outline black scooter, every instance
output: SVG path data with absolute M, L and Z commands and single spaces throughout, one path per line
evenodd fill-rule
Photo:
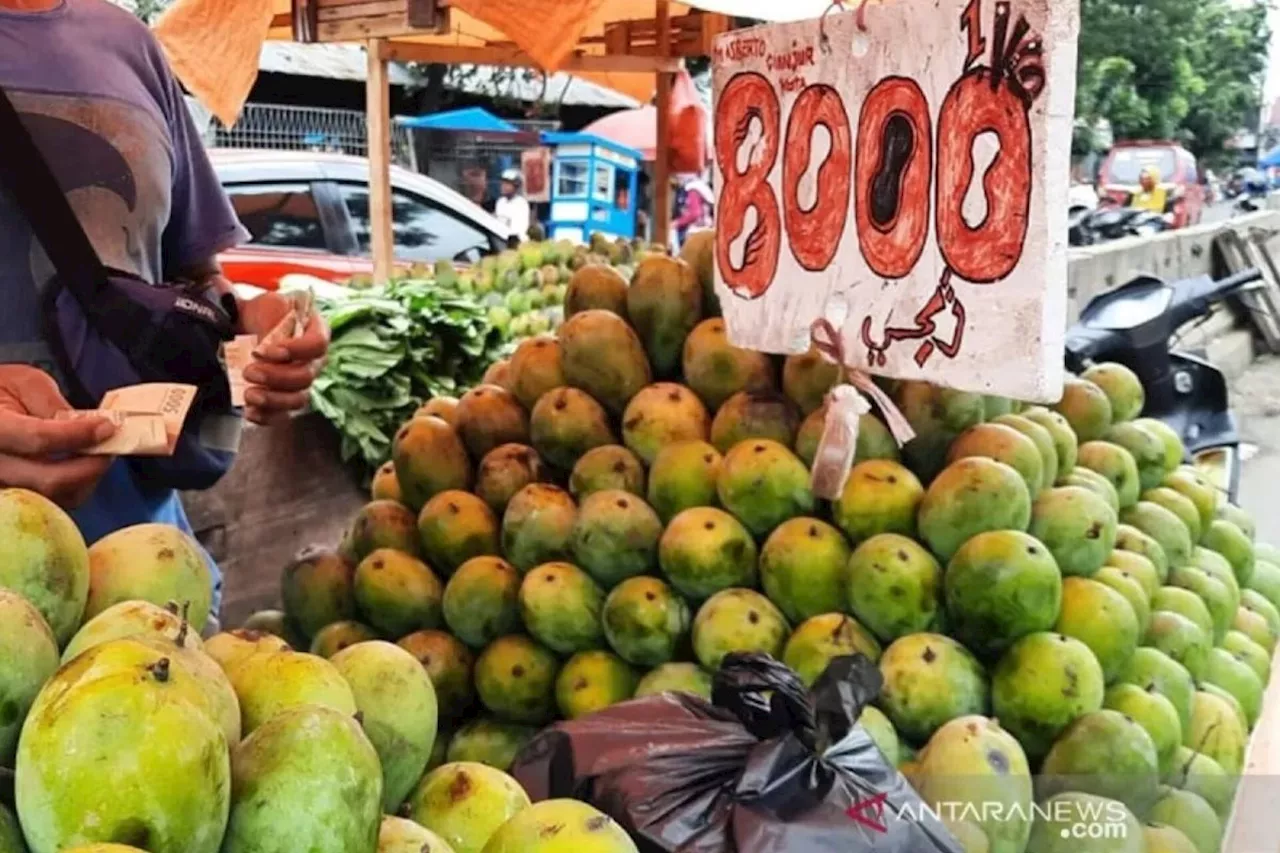
M 1080 206 L 1071 208 L 1068 213 L 1068 245 L 1074 247 L 1093 245 L 1101 240 L 1090 224 L 1093 212 L 1091 208 Z
M 1157 418 L 1171 426 L 1182 438 L 1191 462 L 1235 502 L 1240 482 L 1239 431 L 1229 406 L 1227 384 L 1224 374 L 1205 359 L 1171 349 L 1171 338 L 1184 324 L 1208 315 L 1214 305 L 1262 278 L 1259 270 L 1251 269 L 1221 280 L 1204 276 L 1168 283 L 1152 276 L 1140 276 L 1111 291 L 1093 298 L 1085 307 L 1078 322 L 1067 331 L 1065 350 L 1066 368 L 1079 373 L 1093 363 L 1111 361 L 1123 364 L 1138 374 L 1147 396 L 1143 416 Z
M 1085 246 L 1128 237 L 1147 236 L 1168 230 L 1169 224 L 1165 217 L 1153 211 L 1108 205 L 1094 210 L 1071 210 L 1068 216 L 1068 241 L 1070 246 Z

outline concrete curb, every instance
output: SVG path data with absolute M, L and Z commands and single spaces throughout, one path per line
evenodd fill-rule
M 1253 229 L 1280 230 L 1280 194 L 1267 200 L 1272 209 L 1234 217 L 1226 221 L 1168 232 L 1150 237 L 1119 240 L 1097 246 L 1069 249 L 1068 323 L 1076 322 L 1081 308 L 1093 297 L 1106 292 L 1140 275 L 1156 275 L 1168 281 L 1215 274 L 1214 239 L 1227 230 L 1246 233 Z M 1240 318 L 1230 310 L 1221 307 L 1209 320 L 1185 330 L 1178 348 L 1198 352 L 1218 366 L 1232 380 L 1245 372 L 1255 356 L 1254 334 L 1251 326 L 1241 324 Z M 1280 259 L 1280 244 L 1274 247 L 1273 257 Z
M 1207 359 L 1218 367 L 1226 376 L 1229 382 L 1237 379 L 1247 371 L 1255 358 L 1254 335 L 1250 329 L 1235 328 L 1216 337 L 1209 342 L 1206 351 Z

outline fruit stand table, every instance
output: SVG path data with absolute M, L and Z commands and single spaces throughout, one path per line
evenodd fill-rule
M 224 574 L 223 624 L 238 625 L 255 610 L 274 606 L 279 594 L 280 570 L 300 547 L 313 542 L 326 543 L 338 540 L 350 517 L 367 498 L 357 476 L 340 461 L 339 436 L 320 414 L 308 414 L 269 428 L 248 427 L 243 437 L 240 457 L 231 472 L 210 491 L 185 493 L 182 498 L 197 536 L 218 562 Z

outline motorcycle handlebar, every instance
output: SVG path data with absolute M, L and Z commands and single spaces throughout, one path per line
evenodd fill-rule
M 1190 285 L 1190 291 L 1184 299 L 1180 300 L 1172 306 L 1173 326 L 1176 327 L 1206 313 L 1212 305 L 1230 295 L 1237 290 L 1262 278 L 1261 270 L 1255 268 L 1249 268 L 1222 279 L 1210 280 L 1204 285 Z
M 1183 281 L 1173 285 L 1176 295 L 1162 316 L 1150 319 L 1149 324 L 1162 323 L 1167 334 L 1172 335 L 1177 328 L 1207 313 L 1211 306 L 1243 287 L 1262 279 L 1262 273 L 1256 268 L 1250 268 L 1219 280 L 1213 280 L 1207 276 Z M 1091 360 L 1113 349 L 1125 336 L 1125 331 L 1092 327 L 1076 324 L 1068 331 L 1065 342 L 1065 354 L 1068 368 L 1078 371 Z
M 1218 288 L 1218 292 L 1225 293 L 1245 285 L 1261 280 L 1262 276 L 1261 270 L 1257 268 L 1250 268 L 1234 274 L 1224 279 L 1217 280 Z
M 1074 372 L 1081 372 L 1101 352 L 1105 351 L 1116 338 L 1115 332 L 1100 330 L 1087 330 L 1079 329 L 1068 333 L 1064 348 L 1065 361 L 1068 369 Z

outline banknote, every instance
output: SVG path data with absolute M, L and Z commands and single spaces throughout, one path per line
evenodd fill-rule
M 232 405 L 242 408 L 245 404 L 245 394 L 248 384 L 244 377 L 244 370 L 253 360 L 253 353 L 258 344 L 258 338 L 253 335 L 240 335 L 224 345 L 224 358 L 230 386 Z
M 261 339 L 259 346 L 268 345 L 299 336 L 304 332 L 314 313 L 314 294 L 310 289 L 295 291 L 284 295 L 292 302 L 292 311 L 285 315 L 277 325 Z
M 85 455 L 158 456 L 171 456 L 197 391 L 195 386 L 172 383 L 149 383 L 112 390 L 105 395 L 97 410 L 70 410 L 57 413 L 56 419 L 63 420 L 96 417 L 106 418 L 116 425 L 116 433 L 105 441 L 85 451 Z
M 224 345 L 223 354 L 231 390 L 232 404 L 238 407 L 245 406 L 245 392 L 249 386 L 243 375 L 244 369 L 250 364 L 261 347 L 299 336 L 308 326 L 315 311 L 314 293 L 308 289 L 286 294 L 293 307 L 271 331 L 261 338 L 251 335 L 241 335 Z

